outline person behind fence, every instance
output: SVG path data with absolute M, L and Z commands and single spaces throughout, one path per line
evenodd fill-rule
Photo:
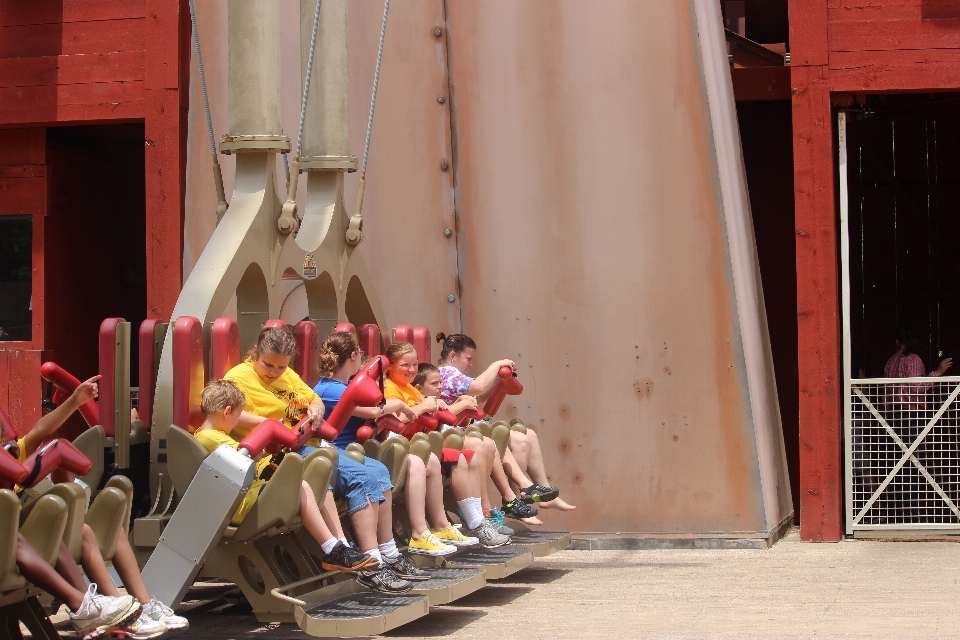
M 929 418 L 927 393 L 934 385 L 933 381 L 895 384 L 888 387 L 884 401 L 887 417 L 906 447 L 910 447 L 923 431 Z M 943 376 L 952 365 L 952 357 L 943 358 L 936 369 L 928 372 L 918 352 L 923 346 L 910 324 L 901 324 L 894 330 L 894 341 L 897 349 L 884 366 L 884 378 L 918 378 Z M 904 516 L 915 518 L 927 515 L 921 504 L 921 493 L 913 489 L 901 493 L 894 489 L 891 494 L 896 508 Z M 918 460 L 925 466 L 928 435 L 917 446 L 915 453 Z M 898 447 L 894 452 L 891 468 L 903 453 Z M 927 481 L 914 479 L 911 485 Z M 905 472 L 901 470 L 900 475 L 905 478 Z

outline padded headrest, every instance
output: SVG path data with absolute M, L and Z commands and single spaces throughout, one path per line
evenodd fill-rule
M 184 496 L 190 483 L 208 454 L 207 449 L 186 431 L 172 424 L 166 433 L 168 457 L 167 468 L 175 489 L 180 496 Z
M 17 538 L 20 504 L 18 498 L 11 490 L 0 489 L 0 581 L 8 574 L 13 572 L 16 562 Z

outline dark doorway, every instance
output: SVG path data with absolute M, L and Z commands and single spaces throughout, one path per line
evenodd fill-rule
M 797 300 L 792 117 L 791 103 L 784 101 L 738 102 L 737 109 L 745 167 L 774 363 L 784 440 L 794 505 L 795 521 L 799 523 L 799 412 Z
M 847 363 L 853 377 L 884 377 L 884 365 L 896 349 L 893 339 L 894 328 L 901 323 L 910 323 L 923 344 L 919 353 L 928 371 L 936 368 L 942 357 L 958 357 L 958 364 L 947 375 L 960 375 L 960 219 L 956 212 L 960 189 L 960 95 L 933 96 L 912 94 L 904 95 L 868 96 L 863 107 L 848 114 L 847 140 L 849 209 L 850 314 L 852 362 Z
M 56 362 L 82 380 L 98 372 L 98 334 L 100 323 L 106 317 L 122 317 L 131 322 L 134 335 L 146 315 L 146 248 L 144 127 L 142 123 L 48 128 L 47 136 L 47 157 L 50 186 L 49 214 L 45 235 L 45 357 Z M 84 427 L 75 415 L 60 434 L 71 438 Z M 136 342 L 132 345 L 131 384 L 136 385 Z

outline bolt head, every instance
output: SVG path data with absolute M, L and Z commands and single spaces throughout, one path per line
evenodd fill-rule
M 441 95 L 440 94 L 437 98 L 438 103 L 442 103 L 441 104 L 445 102 L 445 96 Z
M 449 228 L 445 228 L 444 230 L 444 234 L 446 237 L 450 237 L 452 234 L 452 230 Z
M 442 170 L 447 170 L 449 166 L 448 162 L 444 161 L 443 160 L 440 164 L 441 171 Z
M 434 35 L 438 37 L 442 35 L 442 30 L 440 27 L 436 27 L 433 32 L 435 34 Z
M 447 296 L 448 303 L 449 302 L 454 302 L 455 300 L 455 295 L 453 294 L 451 294 Z

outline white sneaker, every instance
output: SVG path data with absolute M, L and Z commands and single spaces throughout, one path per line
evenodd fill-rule
M 174 611 L 156 599 L 151 599 L 150 603 L 144 606 L 144 614 L 153 620 L 163 622 L 168 630 L 172 630 L 185 629 L 189 627 L 189 621 L 184 617 L 175 615 Z
M 69 614 L 72 624 L 78 636 L 85 637 L 91 635 L 98 635 L 120 629 L 137 620 L 143 607 L 131 596 L 110 597 L 98 594 L 96 583 L 91 583 L 77 612 Z
M 123 629 L 126 636 L 135 640 L 147 640 L 161 635 L 167 631 L 167 627 L 163 621 L 155 620 L 148 616 L 146 606 L 144 606 L 138 619 Z

